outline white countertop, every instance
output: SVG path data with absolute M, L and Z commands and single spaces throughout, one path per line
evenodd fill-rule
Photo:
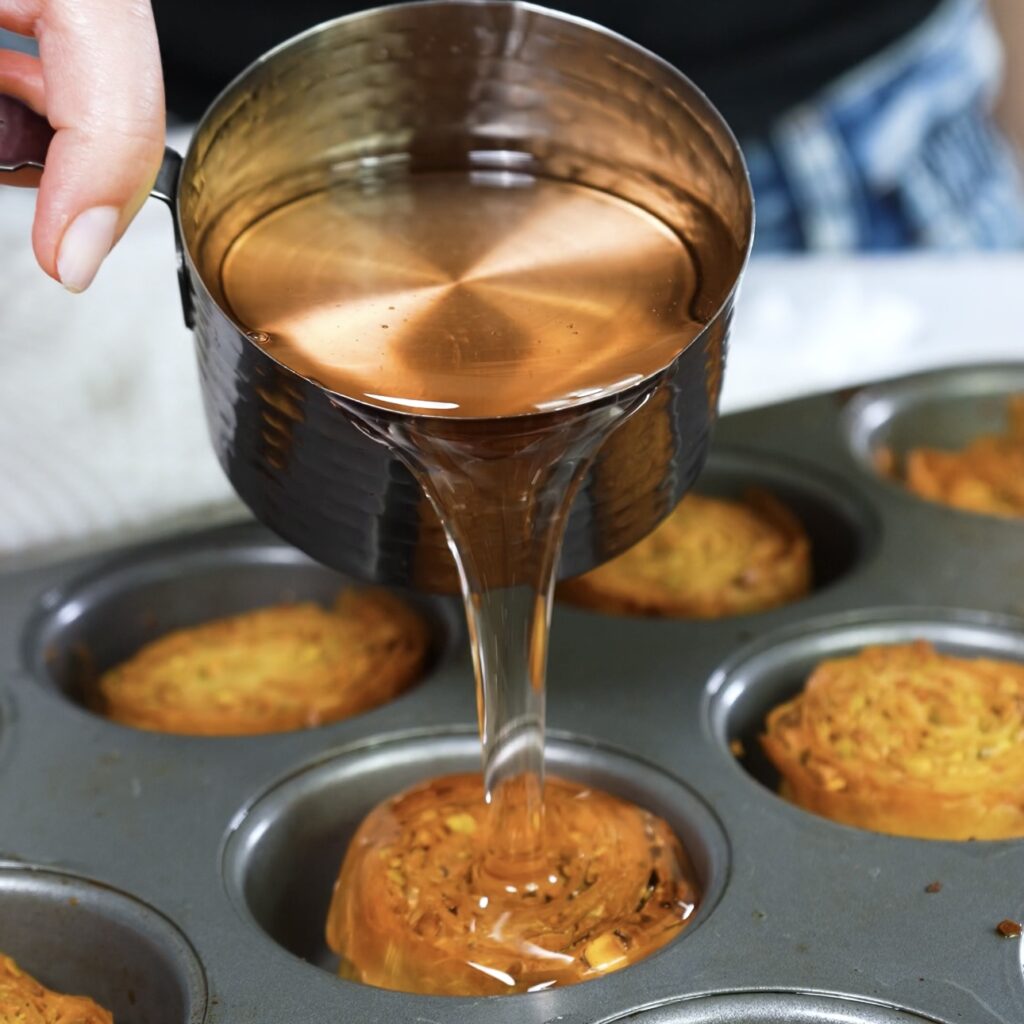
M 28 242 L 34 193 L 4 188 L 0 193 L 0 478 L 0 567 L 62 556 L 66 553 L 242 515 L 208 445 L 191 343 L 180 314 L 169 213 L 151 200 L 108 261 L 89 293 L 72 297 L 36 268 Z M 731 345 L 722 404 L 726 412 L 940 365 L 1024 358 L 1024 255 L 910 255 L 877 258 L 797 257 L 754 259 L 744 281 Z

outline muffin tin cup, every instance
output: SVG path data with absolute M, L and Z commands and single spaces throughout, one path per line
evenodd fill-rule
M 224 873 L 228 891 L 243 917 L 291 953 L 334 973 L 338 961 L 326 948 L 324 938 L 325 912 L 347 845 L 363 817 L 381 801 L 431 777 L 480 769 L 479 739 L 470 731 L 399 736 L 354 748 L 300 770 L 251 802 L 240 815 L 225 848 Z M 654 767 L 606 747 L 564 736 L 551 736 L 546 749 L 547 772 L 597 787 L 643 806 L 666 820 L 686 846 L 701 889 L 700 907 L 677 942 L 692 934 L 713 910 L 724 889 L 729 869 L 728 843 L 714 815 L 691 790 Z
M 222 533 L 215 538 L 199 536 L 190 542 L 159 546 L 144 558 L 117 559 L 65 586 L 57 586 L 43 595 L 23 635 L 23 661 L 31 677 L 77 704 L 87 707 L 98 675 L 165 633 L 270 605 L 309 601 L 328 606 L 352 580 L 314 563 L 303 554 L 266 537 L 248 537 Z M 418 609 L 432 629 L 432 650 L 423 679 L 461 638 L 464 628 L 457 602 L 403 592 L 402 598 Z
M 829 996 L 787 993 L 761 993 L 721 994 L 678 1001 L 630 1014 L 627 1018 L 613 1018 L 601 1024 L 627 1020 L 633 1024 L 930 1024 L 936 1020 L 895 1008 Z
M 131 906 L 160 907 L 159 920 L 193 948 L 208 990 L 206 1022 L 388 1024 L 593 1024 L 630 1019 L 657 1024 L 915 1024 L 1006 1024 L 1024 1019 L 1022 944 L 995 934 L 1000 919 L 1024 919 L 1024 841 L 951 843 L 878 835 L 825 821 L 784 802 L 731 756 L 728 740 L 753 733 L 768 703 L 787 695 L 815 658 L 870 642 L 923 636 L 956 651 L 1024 659 L 1024 533 L 1019 524 L 950 512 L 911 498 L 867 468 L 851 449 L 850 417 L 868 400 L 846 394 L 820 396 L 722 419 L 702 489 L 729 497 L 750 484 L 770 489 L 802 518 L 818 550 L 818 587 L 804 599 L 765 613 L 712 622 L 609 617 L 563 606 L 556 609 L 549 669 L 549 771 L 594 781 L 665 816 L 687 843 L 708 888 L 701 915 L 681 937 L 646 960 L 596 981 L 527 996 L 486 999 L 423 997 L 356 985 L 336 978 L 321 938 L 329 891 L 352 829 L 373 803 L 421 779 L 478 765 L 472 668 L 457 602 L 425 598 L 420 604 L 435 626 L 437 657 L 423 681 L 394 701 L 348 720 L 306 731 L 246 738 L 198 738 L 136 732 L 80 708 L 82 657 L 94 673 L 161 631 L 281 599 L 328 599 L 345 580 L 313 565 L 253 523 L 219 528 L 105 557 L 0 576 L 0 855 L 114 885 Z M 46 919 L 43 943 L 75 945 L 80 935 L 64 915 Z M 162 1018 L 124 1009 L 127 1024 Z M 205 1001 L 198 996 L 188 1010 L 197 1024 Z M 4 949 L 3 889 L 0 884 L 0 950 Z M 123 1007 L 120 991 L 99 994 Z
M 160 913 L 121 892 L 89 880 L 53 870 L 0 863 L 0 951 L 14 958 L 18 966 L 55 991 L 89 996 L 113 1014 L 116 1024 L 199 1024 L 206 1018 L 207 998 L 205 976 L 193 950 L 181 933 Z
M 792 458 L 783 456 L 766 457 L 740 447 L 721 446 L 712 451 L 695 491 L 710 497 L 740 501 L 751 487 L 769 492 L 793 512 L 807 533 L 811 549 L 813 590 L 821 590 L 868 562 L 877 549 L 881 527 L 872 507 L 842 478 Z
M 749 775 L 774 793 L 779 785 L 778 774 L 760 749 L 758 737 L 769 711 L 798 693 L 816 665 L 825 659 L 848 657 L 868 646 L 898 644 L 924 640 L 943 653 L 966 658 L 994 658 L 1024 662 L 1024 620 L 957 609 L 892 608 L 856 610 L 808 621 L 770 633 L 732 655 L 714 674 L 708 685 L 706 710 L 708 725 L 730 765 L 742 762 Z M 745 753 L 737 760 L 731 747 L 738 742 Z
M 916 375 L 862 389 L 852 400 L 841 416 L 841 429 L 850 452 L 864 473 L 883 479 L 907 498 L 914 501 L 924 500 L 909 492 L 897 481 L 879 474 L 879 455 L 887 450 L 899 461 L 911 449 L 922 446 L 949 449 L 960 449 L 981 434 L 1006 433 L 1008 401 L 1012 396 L 1024 394 L 1024 364 L 993 364 L 974 367 L 956 367 Z M 933 503 L 933 507 L 959 515 L 976 516 L 980 513 L 951 509 Z M 1020 528 L 1022 523 L 991 517 L 1003 525 Z

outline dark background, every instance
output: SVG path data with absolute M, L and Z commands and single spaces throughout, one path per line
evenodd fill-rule
M 740 136 L 760 136 L 775 117 L 913 28 L 939 4 L 939 0 L 704 0 L 555 0 L 549 5 L 599 22 L 626 35 L 669 60 L 702 87 Z M 195 121 L 229 80 L 264 51 L 307 27 L 375 4 L 332 0 L 283 0 L 277 3 L 254 0 L 153 0 L 165 68 L 169 110 L 180 120 Z

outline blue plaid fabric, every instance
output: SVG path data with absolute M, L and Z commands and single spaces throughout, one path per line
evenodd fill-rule
M 1001 48 L 986 11 L 980 0 L 947 0 L 928 21 L 900 42 L 836 81 L 812 101 L 796 107 L 775 123 L 767 140 L 744 145 L 757 205 L 756 251 L 817 250 L 888 250 L 917 246 L 943 249 L 1024 247 L 1024 185 L 1016 155 L 992 122 L 991 106 L 1001 75 Z

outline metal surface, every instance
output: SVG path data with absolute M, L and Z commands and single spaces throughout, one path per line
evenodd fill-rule
M 924 1024 L 933 1019 L 895 1009 L 868 1003 L 810 994 L 770 993 L 737 993 L 675 1002 L 613 1019 L 634 1024 Z
M 43 983 L 62 992 L 87 995 L 111 1011 L 119 1024 L 200 1024 L 206 1017 L 207 997 L 205 977 L 191 947 L 175 927 L 160 914 L 117 890 L 65 873 L 20 865 L 0 863 L 0 949 Z
M 961 447 L 980 433 L 1002 433 L 1007 429 L 1007 398 L 1024 392 L 1024 363 L 957 368 L 919 374 L 863 390 L 849 405 L 843 414 L 843 426 L 852 450 L 863 467 L 873 472 L 876 465 L 876 453 L 884 447 L 900 460 L 908 449 L 919 446 Z
M 842 414 L 857 398 L 825 396 L 723 419 L 706 479 L 709 490 L 732 494 L 750 480 L 776 489 L 804 515 L 816 508 L 818 544 L 847 535 L 827 583 L 804 601 L 760 615 L 708 623 L 609 618 L 568 608 L 557 609 L 552 637 L 549 707 L 553 770 L 597 780 L 663 812 L 698 848 L 704 845 L 713 894 L 702 921 L 651 959 L 601 980 L 537 995 L 490 1000 L 422 998 L 351 985 L 324 970 L 317 919 L 326 913 L 325 888 L 355 819 L 373 800 L 417 777 L 475 761 L 473 673 L 463 638 L 452 636 L 422 686 L 365 715 L 304 733 L 220 740 L 145 734 L 102 721 L 68 698 L 69 649 L 80 642 L 94 651 L 98 667 L 157 629 L 290 594 L 326 597 L 336 581 L 254 525 L 209 531 L 136 552 L 0 577 L 0 852 L 111 883 L 169 917 L 193 945 L 210 988 L 208 1023 L 297 1024 L 328 1020 L 342 1024 L 596 1024 L 625 1018 L 648 1024 L 1018 1024 L 1024 1017 L 1021 944 L 995 935 L 999 920 L 1024 917 L 1024 841 L 958 844 L 873 835 L 815 818 L 785 803 L 734 761 L 726 741 L 751 732 L 768 702 L 790 692 L 811 659 L 870 640 L 928 636 L 948 649 L 1024 658 L 1020 579 L 1024 577 L 1024 524 L 958 513 L 911 499 L 861 465 L 851 451 Z M 92 939 L 62 925 L 47 929 L 47 949 L 68 959 Z M 0 883 L 0 939 L 30 943 L 36 930 L 29 921 L 3 932 L 10 894 Z M 442 624 L 459 620 L 446 602 L 428 602 Z M 108 959 L 95 968 L 116 987 L 116 965 Z M 952 394 L 963 376 L 945 375 Z M 959 411 L 969 431 L 972 405 Z
M 579 573 L 630 545 L 666 515 L 694 478 L 704 458 L 717 400 L 733 298 L 752 234 L 751 194 L 738 145 L 717 113 L 690 82 L 659 59 L 597 26 L 527 5 L 456 1 L 391 6 L 330 22 L 283 45 L 254 64 L 216 101 L 197 128 L 181 171 L 178 213 L 194 295 L 196 344 L 214 449 L 238 493 L 264 523 L 320 561 L 366 579 L 433 589 L 450 587 L 447 550 L 432 510 L 405 467 L 352 423 L 352 414 L 366 408 L 336 396 L 280 364 L 229 317 L 221 290 L 222 263 L 233 240 L 263 214 L 313 190 L 430 171 L 509 171 L 588 185 L 636 203 L 676 230 L 690 248 L 701 286 L 693 312 L 709 325 L 671 366 L 657 398 L 644 411 L 644 428 L 628 443 L 613 434 L 580 492 L 570 519 L 562 563 L 562 574 Z

